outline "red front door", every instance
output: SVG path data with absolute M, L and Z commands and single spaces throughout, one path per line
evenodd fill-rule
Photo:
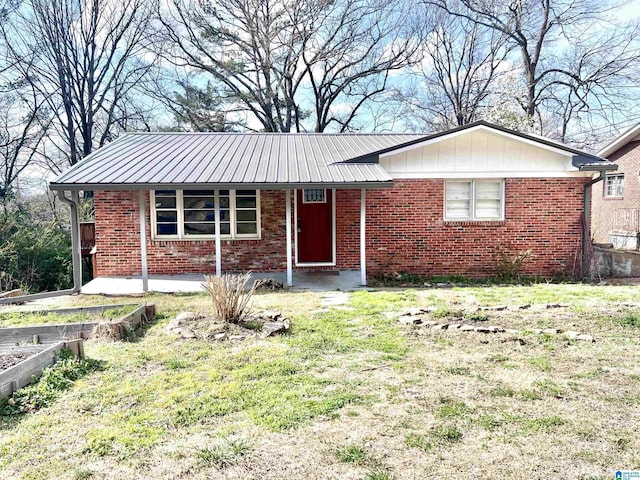
M 297 191 L 297 235 L 298 263 L 328 263 L 333 262 L 333 234 L 332 230 L 333 226 L 332 191 L 328 189 L 305 189 Z

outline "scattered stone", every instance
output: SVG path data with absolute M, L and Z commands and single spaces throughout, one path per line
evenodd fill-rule
M 516 329 L 505 329 L 505 333 L 511 334 L 512 335 L 516 335 L 520 333 L 520 331 Z
M 557 328 L 545 328 L 547 329 L 543 329 L 543 333 L 548 335 L 559 334 L 563 332 L 563 329 Z
M 449 283 L 437 283 L 435 284 L 437 288 L 454 288 L 452 287 L 454 286 Z
M 508 307 L 504 305 L 499 305 L 501 306 L 494 306 L 482 307 L 482 310 L 489 311 L 502 311 L 507 310 Z
M 511 336 L 506 338 L 505 338 L 501 341 L 502 343 L 511 342 L 509 341 L 517 342 L 522 346 L 526 345 L 526 344 L 525 340 L 519 337 L 515 336 Z
M 491 333 L 491 330 L 487 327 L 481 326 L 477 326 L 479 327 L 475 327 L 474 330 L 475 331 L 479 333 Z
M 176 334 L 187 339 L 196 338 L 197 336 L 192 327 L 199 320 L 206 318 L 204 314 L 191 312 L 182 312 L 170 321 L 165 330 L 171 334 Z
M 580 334 L 580 332 L 576 331 L 566 331 L 565 333 L 564 331 L 564 336 L 568 339 L 573 340 L 577 338 Z
M 284 288 L 284 284 L 272 278 L 266 278 L 264 279 L 259 279 L 254 282 L 254 289 L 257 290 L 273 290 L 271 291 L 281 290 Z
M 404 315 L 400 317 L 399 318 L 400 323 L 408 325 L 419 325 L 423 323 L 423 319 L 419 317 L 415 316 L 408 315 Z
M 424 320 L 423 325 L 428 328 L 433 327 L 439 324 L 435 321 L 425 321 Z
M 531 308 L 531 304 L 523 304 L 525 305 L 520 305 L 518 308 L 521 310 L 527 309 Z
M 262 331 L 263 331 L 263 337 L 267 337 L 272 335 L 276 333 L 283 333 L 289 330 L 290 326 L 290 321 L 287 319 L 285 319 L 281 322 L 268 322 L 264 323 Z
M 242 340 L 246 337 L 243 335 L 230 335 L 228 338 L 233 341 L 236 340 Z
M 595 341 L 594 337 L 590 335 L 584 334 L 580 334 L 575 337 L 576 340 L 591 342 L 594 343 Z
M 448 329 L 449 325 L 450 324 L 437 324 L 432 327 L 434 329 L 444 330 Z
M 558 303 L 553 303 L 555 304 L 546 304 L 546 309 L 561 308 L 567 307 L 565 306 L 567 305 L 562 305 Z
M 461 328 L 461 324 L 449 324 L 448 330 L 457 330 Z
M 505 332 L 505 329 L 499 326 L 488 326 L 489 330 L 493 333 L 500 333 Z
M 472 325 L 464 324 L 460 326 L 459 330 L 462 331 L 474 331 L 475 327 Z
M 433 285 L 430 283 L 426 282 L 422 285 L 427 288 L 432 288 Z
M 227 334 L 225 333 L 218 333 L 220 334 L 215 334 L 214 337 L 215 340 L 224 340 L 226 338 Z
M 266 310 L 268 311 L 263 311 L 256 314 L 256 316 L 262 319 L 270 319 L 274 321 L 279 321 L 282 317 L 282 313 L 277 311 L 272 311 Z
M 418 316 L 431 313 L 437 309 L 434 307 L 414 307 L 406 310 L 405 315 L 409 315 Z
M 534 329 L 530 329 L 531 332 L 535 334 L 539 334 L 538 335 L 543 333 L 543 330 L 541 329 L 536 328 Z

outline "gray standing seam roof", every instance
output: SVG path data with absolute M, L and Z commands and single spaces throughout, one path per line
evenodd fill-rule
M 357 187 L 362 186 L 388 186 L 393 179 L 376 163 L 342 163 L 355 158 L 370 155 L 378 151 L 392 148 L 423 137 L 425 135 L 399 134 L 288 134 L 254 133 L 250 134 L 228 133 L 128 133 L 96 151 L 52 182 L 51 187 L 55 189 L 84 189 L 143 188 L 180 185 L 185 186 L 209 185 L 232 186 L 280 186 L 329 185 Z
M 289 134 L 267 133 L 128 133 L 96 151 L 49 184 L 53 190 L 69 190 L 195 188 L 214 185 L 219 188 L 303 188 L 323 185 L 344 188 L 386 187 L 392 185 L 392 179 L 378 163 L 379 155 L 477 126 L 482 126 L 564 150 L 572 154 L 573 166 L 580 170 L 596 171 L 616 169 L 616 165 L 602 158 L 544 138 L 523 134 L 481 121 L 444 132 L 432 134 L 313 134 L 301 133 Z

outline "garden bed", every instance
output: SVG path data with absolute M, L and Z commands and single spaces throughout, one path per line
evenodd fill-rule
M 0 346 L 28 344 L 47 344 L 65 340 L 82 338 L 86 339 L 96 336 L 107 336 L 113 339 L 121 339 L 129 331 L 135 331 L 146 321 L 152 320 L 155 315 L 155 304 L 143 305 L 129 304 L 131 305 L 109 305 L 101 306 L 26 312 L 11 312 L 0 315 L 0 325 L 12 325 L 5 328 L 0 328 Z M 63 322 L 68 319 L 73 322 Z
M 13 347 L 0 346 L 0 398 L 8 397 L 21 388 L 30 384 L 34 376 L 40 376 L 45 367 L 55 364 L 61 350 L 69 350 L 78 358 L 84 358 L 83 339 L 77 339 L 70 341 L 60 341 L 50 345 L 29 345 Z

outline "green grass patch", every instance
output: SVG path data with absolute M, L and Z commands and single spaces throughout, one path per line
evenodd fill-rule
M 348 463 L 359 464 L 361 465 L 366 463 L 368 459 L 368 455 L 365 449 L 362 447 L 354 445 L 349 445 L 337 448 L 334 453 L 337 460 L 343 463 Z
M 469 414 L 472 410 L 463 402 L 453 402 L 440 406 L 435 415 L 440 418 L 458 418 L 463 417 Z
M 383 469 L 377 468 L 378 469 L 371 470 L 366 473 L 364 479 L 367 480 L 391 480 L 393 475 L 388 471 Z
M 58 353 L 59 359 L 55 364 L 44 369 L 41 376 L 34 383 L 15 392 L 12 397 L 0 400 L 0 416 L 17 415 L 41 409 L 49 405 L 59 397 L 61 393 L 71 388 L 74 382 L 84 376 L 101 369 L 101 363 L 91 359 L 76 359 L 68 350 L 63 350 Z
M 625 326 L 629 326 L 635 328 L 640 328 L 640 313 L 636 312 L 630 312 L 623 316 L 619 317 L 616 319 L 618 323 Z
M 50 313 L 38 312 L 34 313 L 28 312 L 10 312 L 0 314 L 0 328 L 15 326 L 15 327 L 24 326 L 46 324 L 84 323 L 94 321 L 96 316 L 86 313 L 81 313 L 65 315 L 52 312 Z
M 551 370 L 552 368 L 551 360 L 546 356 L 538 356 L 532 357 L 528 359 L 528 363 L 537 368 L 541 370 L 546 372 Z
M 251 449 L 250 444 L 245 440 L 241 438 L 234 439 L 224 438 L 214 444 L 196 449 L 195 455 L 201 465 L 209 467 L 214 467 L 220 469 L 236 464 L 250 453 Z
M 507 386 L 498 385 L 489 391 L 489 395 L 495 397 L 512 397 L 515 395 L 515 391 L 511 388 Z

